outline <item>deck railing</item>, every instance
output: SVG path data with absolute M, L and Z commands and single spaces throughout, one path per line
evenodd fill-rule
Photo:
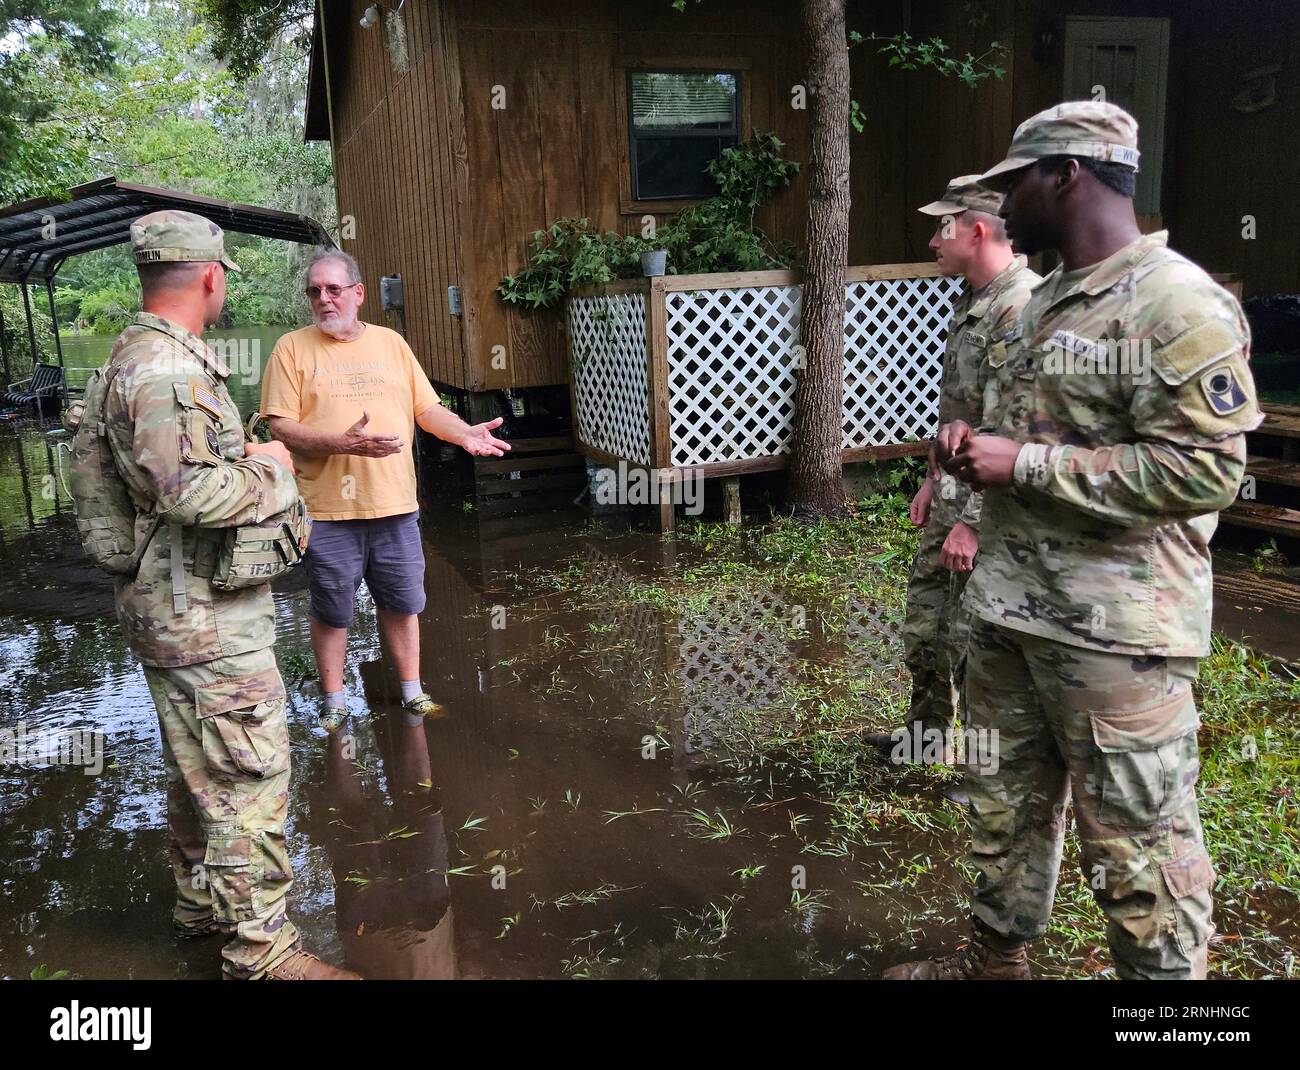
M 665 469 L 691 468 L 711 477 L 774 468 L 787 464 L 793 420 L 796 371 L 801 365 L 799 338 L 802 285 L 791 270 L 661 277 L 621 281 L 578 290 L 569 298 L 567 315 L 576 439 L 580 449 L 594 459 Z M 944 334 L 961 281 L 942 277 L 933 263 L 851 267 L 846 276 L 844 331 L 845 358 L 843 420 L 846 461 L 920 453 L 936 431 Z

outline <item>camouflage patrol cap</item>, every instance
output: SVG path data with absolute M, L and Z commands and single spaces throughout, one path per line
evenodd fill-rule
M 1028 166 L 1045 157 L 1061 155 L 1117 163 L 1137 170 L 1139 158 L 1138 143 L 1138 124 L 1132 115 L 1116 105 L 1102 101 L 1075 101 L 1060 104 L 1040 112 L 1021 123 L 1016 129 L 1006 158 L 981 176 L 981 181 L 996 188 L 1007 180 L 1003 176 Z
M 959 176 L 951 180 L 940 199 L 919 207 L 918 212 L 933 216 L 953 215 L 969 210 L 974 210 L 996 215 L 1000 209 L 1003 199 L 1002 195 L 979 184 L 981 177 L 977 174 Z
M 131 224 L 130 235 L 133 259 L 136 264 L 163 262 L 208 262 L 219 261 L 228 269 L 238 271 L 238 265 L 225 253 L 222 229 L 203 216 L 180 210 L 161 210 L 141 217 Z

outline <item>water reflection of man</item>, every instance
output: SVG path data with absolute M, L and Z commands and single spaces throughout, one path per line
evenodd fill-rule
M 324 840 L 335 880 L 336 918 L 347 961 L 375 979 L 451 979 L 457 976 L 450 891 L 447 877 L 448 845 L 441 806 L 433 787 L 433 774 L 423 717 L 410 711 L 395 711 L 373 721 L 374 735 L 331 734 L 327 746 L 324 784 L 314 809 L 330 814 Z M 377 757 L 379 778 L 390 786 L 391 802 L 366 790 L 365 759 L 358 761 L 358 750 Z

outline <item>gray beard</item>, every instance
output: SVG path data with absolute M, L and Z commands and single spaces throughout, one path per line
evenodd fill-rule
M 320 330 L 335 339 L 344 340 L 347 336 L 355 333 L 359 322 L 355 316 L 350 321 L 344 322 L 336 316 L 331 318 L 328 327 L 323 318 L 316 318 L 316 324 Z

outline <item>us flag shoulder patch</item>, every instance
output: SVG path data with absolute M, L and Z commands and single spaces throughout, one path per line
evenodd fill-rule
M 193 399 L 195 406 L 206 412 L 215 419 L 221 419 L 223 414 L 221 400 L 212 392 L 198 384 L 193 385 Z

